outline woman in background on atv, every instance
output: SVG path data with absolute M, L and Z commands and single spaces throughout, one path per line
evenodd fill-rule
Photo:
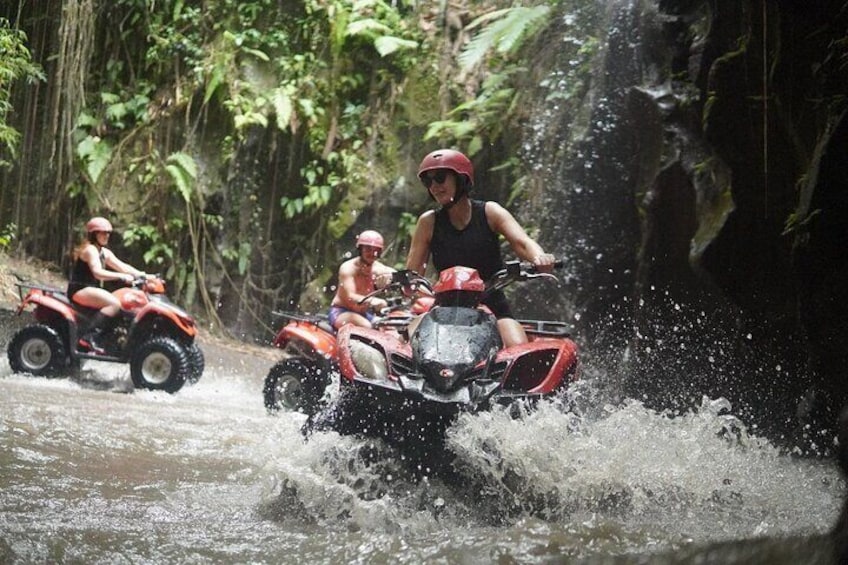
M 101 285 L 106 281 L 119 281 L 130 284 L 135 278 L 150 276 L 117 258 L 107 246 L 113 229 L 111 224 L 106 218 L 95 217 L 86 222 L 86 239 L 73 250 L 73 266 L 67 290 L 68 297 L 77 305 L 98 310 L 79 340 L 79 345 L 92 351 L 102 351 L 95 342 L 98 338 L 113 327 L 117 321 L 120 310 L 120 300 Z
M 425 156 L 419 167 L 418 176 L 440 208 L 422 213 L 416 224 L 405 267 L 424 276 L 428 259 L 432 254 L 432 262 L 437 272 L 455 266 L 475 268 L 483 279 L 487 280 L 504 267 L 499 238 L 504 237 L 518 258 L 534 264 L 540 272 L 551 272 L 556 259 L 530 237 L 509 212 L 496 202 L 470 199 L 469 193 L 474 184 L 473 164 L 463 153 L 449 149 L 439 149 Z M 484 303 L 498 319 L 498 327 L 504 347 L 527 342 L 527 336 L 522 326 L 513 316 L 503 291 L 498 291 L 489 295 Z
M 383 237 L 376 231 L 366 230 L 357 237 L 356 244 L 358 256 L 346 261 L 340 266 L 338 274 L 338 287 L 329 311 L 329 321 L 336 330 L 349 323 L 364 327 L 370 327 L 375 312 L 387 306 L 387 302 L 382 298 L 372 297 L 360 304 L 367 294 L 375 290 L 375 279 L 391 274 L 395 270 L 378 261 L 384 246 Z

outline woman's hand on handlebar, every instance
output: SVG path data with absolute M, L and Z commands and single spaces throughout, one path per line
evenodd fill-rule
M 536 271 L 542 273 L 552 273 L 556 263 L 556 258 L 553 254 L 547 253 L 543 253 L 533 258 L 532 263 Z

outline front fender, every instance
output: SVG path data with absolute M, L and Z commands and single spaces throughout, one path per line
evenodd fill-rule
M 502 350 L 497 354 L 496 362 L 507 362 L 507 368 L 504 375 L 504 389 L 535 394 L 547 394 L 555 391 L 577 378 L 577 346 L 571 339 L 546 339 L 513 346 Z
M 197 328 L 192 317 L 180 310 L 173 307 L 155 302 L 151 302 L 146 305 L 136 314 L 135 319 L 136 325 L 141 326 L 145 325 L 145 321 L 155 318 L 161 318 L 171 323 L 175 328 L 178 333 L 184 334 L 184 336 L 194 338 L 197 333 Z

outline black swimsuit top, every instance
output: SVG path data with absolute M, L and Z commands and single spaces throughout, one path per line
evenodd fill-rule
M 471 200 L 472 210 L 470 222 L 461 230 L 455 228 L 451 223 L 446 209 L 440 209 L 436 213 L 430 248 L 434 266 L 438 272 L 453 266 L 463 266 L 476 269 L 483 279 L 487 280 L 496 272 L 504 267 L 498 234 L 491 229 L 487 220 L 484 201 Z
M 457 229 L 451 223 L 446 209 L 441 209 L 436 212 L 430 249 L 434 266 L 438 272 L 454 266 L 463 266 L 476 269 L 483 280 L 487 280 L 498 271 L 504 268 L 500 246 L 499 235 L 491 229 L 487 220 L 484 201 L 471 200 L 472 212 L 470 222 L 462 229 Z M 511 309 L 502 291 L 494 291 L 483 301 L 499 319 L 512 317 Z
M 67 292 L 68 297 L 72 298 L 75 293 L 84 288 L 94 286 L 101 287 L 101 282 L 93 274 L 87 262 L 79 258 L 75 260 L 72 272 L 68 283 Z M 100 253 L 101 264 L 105 262 L 105 255 L 101 248 Z

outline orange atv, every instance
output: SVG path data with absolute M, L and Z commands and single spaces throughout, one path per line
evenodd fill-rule
M 176 392 L 187 382 L 194 383 L 201 377 L 205 364 L 204 355 L 195 340 L 197 329 L 193 318 L 185 311 L 171 302 L 164 294 L 164 282 L 160 279 L 138 278 L 128 286 L 114 291 L 121 304 L 118 323 L 103 337 L 103 350 L 89 350 L 79 344 L 80 331 L 99 311 L 74 304 L 62 289 L 37 284 L 17 283 L 22 301 L 17 310 L 18 316 L 32 306 L 34 322 L 17 331 L 9 342 L 7 354 L 12 372 L 42 376 L 60 376 L 80 367 L 83 361 L 89 359 L 108 362 L 128 363 L 135 388 Z
M 272 345 L 285 352 L 285 357 L 271 368 L 264 381 L 263 396 L 265 406 L 269 413 L 275 413 L 283 409 L 300 411 L 310 415 L 321 408 L 324 395 L 328 385 L 338 382 L 336 330 L 332 327 L 326 314 L 304 314 L 293 312 L 274 312 L 275 317 L 289 321 L 278 330 Z M 429 308 L 431 300 L 421 297 L 416 299 L 392 299 L 386 308 L 381 311 L 372 323 L 374 328 L 393 334 L 403 334 L 413 316 L 423 313 Z

